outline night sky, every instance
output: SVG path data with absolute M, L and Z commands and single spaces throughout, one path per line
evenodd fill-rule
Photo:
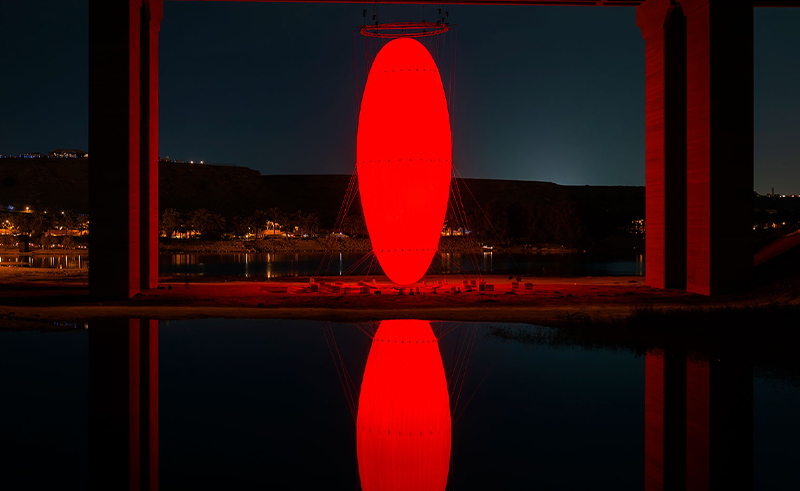
M 454 142 L 454 161 L 463 176 L 551 181 L 562 184 L 644 185 L 644 45 L 632 8 L 447 6 L 451 22 L 458 25 Z M 350 173 L 354 166 L 356 128 L 353 30 L 361 24 L 364 4 L 339 5 L 199 2 L 165 2 L 160 41 L 160 155 L 179 159 L 245 165 L 265 173 Z M 0 153 L 45 152 L 58 148 L 87 148 L 87 1 L 33 0 L 2 3 L 0 16 Z M 755 187 L 758 192 L 800 193 L 800 9 L 756 9 Z M 423 6 L 379 6 L 379 22 L 421 19 Z M 435 19 L 435 6 L 425 7 L 426 19 Z M 363 69 L 363 41 L 357 41 Z

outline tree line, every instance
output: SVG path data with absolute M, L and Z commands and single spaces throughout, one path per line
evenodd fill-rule
M 571 201 L 555 203 L 503 203 L 498 200 L 491 200 L 482 207 L 474 205 L 465 209 L 449 207 L 443 229 L 445 233 L 460 230 L 462 234 L 469 233 L 479 241 L 500 244 L 519 243 L 542 244 L 556 244 L 572 247 L 578 246 L 585 235 L 585 228 L 575 203 Z M 278 207 L 262 210 L 255 210 L 252 215 L 227 217 L 202 208 L 182 213 L 173 208 L 164 209 L 159 219 L 159 232 L 162 237 L 194 237 L 213 240 L 228 238 L 262 238 L 270 235 L 283 234 L 296 237 L 312 237 L 323 231 L 318 213 L 299 210 L 287 214 Z M 35 211 L 0 213 L 0 228 L 17 235 L 30 235 L 32 243 L 50 242 L 53 236 L 85 236 L 89 230 L 89 215 L 67 211 L 57 213 Z M 338 228 L 325 231 L 339 231 L 351 237 L 365 238 L 369 235 L 363 215 L 353 214 L 346 216 Z
M 297 237 L 314 236 L 320 231 L 320 219 L 317 213 L 308 213 L 298 210 L 292 213 L 285 213 L 278 208 L 270 208 L 266 210 L 257 210 L 250 216 L 235 216 L 230 219 L 218 213 L 212 213 L 203 207 L 183 214 L 172 207 L 162 212 L 159 222 L 159 232 L 162 237 L 196 237 L 205 239 L 238 238 L 254 237 L 258 239 L 279 233 Z
M 48 246 L 59 244 L 68 247 L 73 247 L 83 240 L 76 237 L 87 235 L 89 228 L 89 217 L 85 214 L 78 214 L 72 211 L 64 211 L 60 213 L 50 213 L 46 211 L 31 211 L 29 212 L 10 212 L 0 213 L 0 229 L 11 233 L 1 236 L 0 242 L 4 245 L 13 245 L 17 240 L 13 236 L 29 236 L 32 243 Z
M 461 210 L 449 206 L 443 228 L 443 232 L 461 230 L 461 234 L 468 233 L 480 241 L 501 244 L 519 243 L 542 244 L 555 244 L 576 248 L 584 237 L 584 228 L 575 203 L 571 201 L 555 203 L 503 203 L 497 200 L 491 200 L 483 207 L 474 206 Z M 297 237 L 314 236 L 323 230 L 317 213 L 307 213 L 300 210 L 290 213 L 284 213 L 278 208 L 259 210 L 248 216 L 236 216 L 229 219 L 220 214 L 212 213 L 203 208 L 185 214 L 171 208 L 163 211 L 158 225 L 161 237 L 191 236 L 207 239 L 262 237 L 279 233 Z M 359 214 L 352 214 L 345 217 L 339 227 L 325 230 L 341 232 L 351 237 L 364 238 L 368 236 L 365 218 Z
M 513 242 L 535 244 L 555 244 L 576 248 L 584 237 L 584 228 L 575 203 L 571 201 L 556 203 L 522 203 L 518 202 L 504 203 L 496 199 L 488 202 L 483 207 L 473 206 L 463 209 L 455 209 L 449 206 L 445 225 L 452 229 L 465 228 L 479 241 L 509 245 Z

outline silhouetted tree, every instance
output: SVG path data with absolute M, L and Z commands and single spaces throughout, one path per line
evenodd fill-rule
M 251 230 L 253 221 L 252 217 L 245 217 L 237 216 L 232 219 L 229 229 L 228 229 L 230 233 L 234 236 L 239 237 L 243 237 L 247 235 Z
M 297 210 L 296 212 L 284 218 L 284 221 L 288 224 L 289 232 L 296 235 L 302 235 L 302 229 L 304 214 L 301 210 Z
M 22 220 L 26 223 L 28 231 L 32 238 L 38 238 L 45 234 L 49 230 L 52 223 L 52 216 L 45 212 L 26 213 L 26 218 Z
M 345 219 L 342 225 L 342 232 L 352 237 L 365 237 L 367 234 L 367 229 L 365 219 L 363 215 L 348 215 Z
M 70 211 L 65 211 L 57 218 L 58 224 L 65 229 L 65 235 L 68 235 L 71 230 L 78 230 L 78 218 L 74 212 Z
M 276 229 L 276 226 L 280 225 L 283 218 L 283 216 L 280 209 L 276 207 L 271 207 L 266 212 L 266 216 L 270 224 L 271 224 L 273 233 Z
M 220 214 L 212 214 L 210 218 L 209 226 L 205 233 L 209 238 L 213 238 L 217 239 L 221 237 L 225 230 L 226 226 L 226 220 L 224 216 Z
M 315 213 L 310 213 L 302 216 L 301 222 L 301 226 L 302 232 L 307 234 L 312 235 L 318 231 L 320 223 L 318 215 Z
M 81 234 L 82 234 L 89 231 L 90 223 L 88 214 L 83 214 L 79 216 L 78 221 L 78 229 Z
M 202 236 L 211 230 L 213 223 L 213 216 L 204 208 L 203 208 L 190 212 L 189 217 L 189 224 L 191 228 Z
M 159 221 L 159 231 L 169 238 L 172 237 L 175 231 L 179 230 L 181 222 L 181 217 L 179 212 L 173 208 L 169 208 L 164 210 Z
M 267 212 L 263 210 L 256 210 L 254 213 L 252 220 L 253 220 L 253 226 L 256 232 L 256 238 L 260 238 L 262 230 L 268 229 L 269 216 Z

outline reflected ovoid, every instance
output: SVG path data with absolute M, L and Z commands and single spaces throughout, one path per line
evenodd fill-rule
M 362 489 L 366 491 L 414 490 L 418 491 L 431 490 L 443 491 L 446 487 L 451 447 L 451 421 L 448 390 L 437 340 L 428 322 L 417 320 L 390 320 L 382 322 L 375 334 L 369 354 L 360 392 L 357 417 L 357 457 Z

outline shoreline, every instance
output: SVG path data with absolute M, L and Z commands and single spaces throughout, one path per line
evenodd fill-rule
M 340 239 L 323 237 L 307 239 L 274 238 L 242 240 L 242 239 L 209 240 L 189 239 L 159 239 L 159 255 L 182 254 L 225 254 L 258 253 L 369 253 L 372 249 L 371 242 L 367 239 L 354 238 Z M 485 252 L 504 253 L 555 254 L 574 254 L 581 251 L 577 248 L 550 244 L 494 246 L 490 249 L 485 249 L 476 242 L 471 242 L 467 239 L 443 237 L 439 245 L 440 252 L 447 253 L 481 254 Z M 0 247 L 0 255 L 20 257 L 50 255 L 89 256 L 89 248 L 53 248 L 43 249 L 36 246 L 28 252 L 19 252 L 17 247 Z
M 426 277 L 426 285 L 419 284 L 420 294 L 400 294 L 384 276 L 366 281 L 370 294 L 358 293 L 360 277 L 335 277 L 344 283 L 336 289 L 332 278 L 317 278 L 317 285 L 328 280 L 321 292 L 310 292 L 310 277 L 298 277 L 267 281 L 195 282 L 176 281 L 169 277 L 162 277 L 158 290 L 146 290 L 128 301 L 95 301 L 88 298 L 88 277 L 85 271 L 9 268 L 0 268 L 0 325 L 7 329 L 32 323 L 83 322 L 116 317 L 146 318 L 164 320 L 207 318 L 295 319 L 353 322 L 403 318 L 449 321 L 508 323 L 522 323 L 552 327 L 587 325 L 605 325 L 622 322 L 645 310 L 656 314 L 680 311 L 708 311 L 738 308 L 765 308 L 785 306 L 800 306 L 800 289 L 774 285 L 745 293 L 709 297 L 673 290 L 661 290 L 645 286 L 643 277 L 579 277 L 541 278 L 523 277 L 518 289 L 512 289 L 508 276 L 482 276 L 485 282 L 494 286 L 494 292 L 466 292 L 462 281 L 468 277 L 456 275 Z M 452 286 L 462 287 L 462 293 L 450 293 Z M 446 284 L 433 290 L 439 280 Z

